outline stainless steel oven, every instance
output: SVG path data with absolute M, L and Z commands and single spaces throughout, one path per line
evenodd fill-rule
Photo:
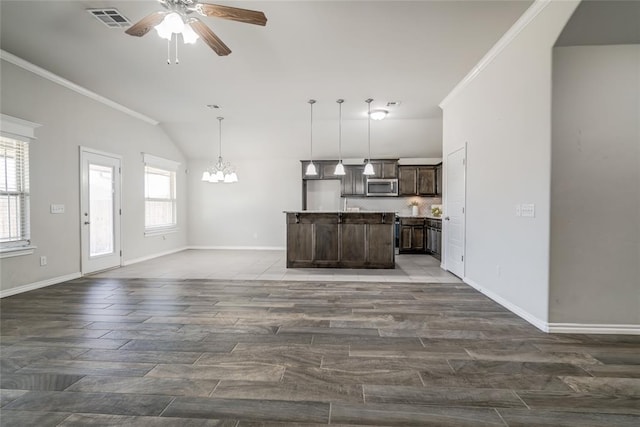
M 390 179 L 369 178 L 366 182 L 366 196 L 398 196 L 398 179 L 394 178 Z

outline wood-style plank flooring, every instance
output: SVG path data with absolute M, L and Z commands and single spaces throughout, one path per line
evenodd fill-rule
M 95 277 L 81 279 L 1 299 L 0 418 L 1 426 L 265 426 L 288 425 L 550 426 L 640 426 L 640 336 L 546 335 L 464 284 L 314 281 L 255 281 L 191 279 L 136 279 Z

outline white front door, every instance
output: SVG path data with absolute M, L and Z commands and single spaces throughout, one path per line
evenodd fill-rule
M 444 216 L 445 240 L 445 268 L 460 278 L 464 278 L 465 228 L 465 210 L 466 188 L 465 174 L 466 166 L 466 146 L 447 154 L 446 175 L 446 187 Z
M 120 204 L 121 168 L 121 160 L 119 156 L 100 152 L 81 147 L 81 210 L 80 214 L 81 228 L 81 249 L 82 255 L 81 270 L 83 275 L 98 271 L 121 266 L 121 243 L 120 228 L 121 208 Z

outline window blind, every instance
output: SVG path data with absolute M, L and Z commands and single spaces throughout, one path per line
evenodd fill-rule
M 29 188 L 29 142 L 8 137 L 3 135 L 0 139 L 0 242 L 3 247 L 23 246 L 29 244 L 30 237 L 29 204 L 30 199 Z
M 168 229 L 175 229 L 177 224 L 176 213 L 177 209 L 176 190 L 176 174 L 175 170 L 179 164 L 175 162 L 168 163 L 164 162 L 149 162 L 145 155 L 145 166 L 144 170 L 145 174 L 145 230 L 147 233 L 157 231 L 165 231 Z

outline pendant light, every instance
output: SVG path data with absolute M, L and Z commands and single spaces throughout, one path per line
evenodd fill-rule
M 315 166 L 313 163 L 313 106 L 317 101 L 311 98 L 308 102 L 310 105 L 310 162 L 306 169 L 306 175 L 313 176 L 317 175 L 317 171 Z
M 339 147 L 339 161 L 335 168 L 334 175 L 339 176 L 345 175 L 345 171 L 344 166 L 342 162 L 341 151 L 341 146 L 342 124 L 342 104 L 344 101 L 343 99 L 339 99 L 335 102 L 337 102 L 339 106 L 339 133 L 338 137 Z
M 375 174 L 373 166 L 371 163 L 371 140 L 370 136 L 371 132 L 370 133 L 371 121 L 371 102 L 374 100 L 370 98 L 364 101 L 368 104 L 368 116 L 367 114 L 368 122 L 368 160 L 363 172 L 364 175 L 371 176 Z
M 238 178 L 234 168 L 230 162 L 224 162 L 222 155 L 222 123 L 223 117 L 217 117 L 219 124 L 219 155 L 217 163 L 203 173 L 202 177 L 202 181 L 213 183 L 223 182 L 224 183 L 233 183 L 238 182 Z

